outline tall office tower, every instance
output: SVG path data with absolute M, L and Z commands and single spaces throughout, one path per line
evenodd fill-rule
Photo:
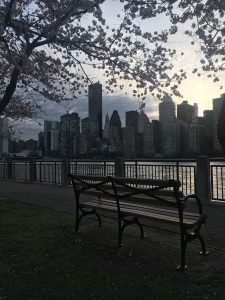
M 146 122 L 143 129 L 143 155 L 146 157 L 152 157 L 155 153 L 156 152 L 155 150 L 153 136 L 153 126 L 151 122 Z
M 166 123 L 162 124 L 163 129 L 162 133 L 163 139 L 163 152 L 166 157 L 175 157 L 178 155 L 179 147 L 178 148 L 179 142 L 179 121 L 175 118 L 177 117 L 171 117 L 169 118 L 168 118 Z
M 198 117 L 198 104 L 196 103 L 194 103 L 193 107 L 194 105 L 194 117 Z
M 7 154 L 9 150 L 9 135 L 8 128 L 9 130 L 8 124 L 8 120 L 5 118 L 0 118 L 0 154 Z
M 78 150 L 78 145 L 77 140 L 80 134 L 80 119 L 78 113 L 73 112 L 75 113 L 70 114 L 68 113 L 60 117 L 60 148 L 61 154 L 65 157 L 69 158 L 74 156 L 77 154 Z
M 149 119 L 147 115 L 145 114 L 143 110 L 141 110 L 138 117 L 138 133 L 139 133 L 143 134 L 144 132 L 144 130 L 145 126 L 149 124 Z
M 109 124 L 109 139 L 111 147 L 111 152 L 118 152 L 122 153 L 122 129 L 120 117 L 117 110 L 114 110 L 110 119 Z
M 58 151 L 59 149 L 59 129 L 52 129 L 51 132 L 51 151 Z
M 171 117 L 175 117 L 175 105 L 170 96 L 164 96 L 162 101 L 159 105 L 159 120 L 161 124 L 166 123 L 167 119 Z
M 121 124 L 121 120 L 119 115 L 118 110 L 113 110 L 113 112 L 110 119 L 109 123 L 109 127 L 116 127 L 120 129 L 122 128 Z
M 78 147 L 77 152 L 78 150 L 79 154 L 87 154 L 90 150 L 90 141 L 89 136 L 82 133 L 81 133 L 78 139 L 78 144 L 77 142 Z
M 45 153 L 48 153 L 52 151 L 57 151 L 59 148 L 59 129 L 60 125 L 58 121 L 53 121 L 45 120 L 44 123 L 44 149 Z
M 196 156 L 201 154 L 205 154 L 205 119 L 202 117 L 197 117 L 195 118 L 194 118 L 192 123 L 190 127 L 189 142 L 189 146 L 190 152 L 192 156 Z
M 89 111 L 90 127 L 90 132 L 92 136 L 96 136 L 97 137 L 102 138 L 102 86 L 100 83 L 97 83 L 89 85 L 88 90 L 88 107 Z
M 109 118 L 108 111 L 105 118 L 105 121 L 103 133 L 103 138 L 108 139 L 109 137 Z
M 139 157 L 143 157 L 143 155 L 147 156 L 144 153 L 144 136 L 145 127 L 149 128 L 148 125 L 150 124 L 148 116 L 144 113 L 143 109 L 139 112 L 138 117 L 138 126 L 137 143 L 137 156 Z M 147 137 L 146 135 L 145 141 L 147 141 Z M 145 142 L 145 147 L 147 147 L 146 144 Z
M 222 155 L 223 153 L 222 149 L 219 143 L 217 133 L 217 126 L 220 113 L 220 112 L 225 94 L 222 94 L 220 98 L 213 99 L 213 125 L 214 147 L 214 151 L 216 155 Z
M 188 104 L 188 101 L 183 101 L 182 103 L 177 105 L 177 118 L 180 120 L 185 122 L 186 123 L 191 124 L 194 116 L 195 116 L 196 106 L 191 106 L 193 105 Z
M 131 143 L 131 148 L 129 149 L 128 150 L 129 155 L 126 157 L 134 158 L 136 157 L 139 151 L 138 146 L 138 127 L 139 113 L 136 111 L 130 111 L 126 112 L 126 127 L 128 135 L 129 143 Z M 131 136 L 133 133 L 133 137 Z M 124 145 L 126 143 L 125 141 Z M 134 146 L 134 147 L 132 146 L 133 144 Z M 125 131 L 126 133 L 126 130 Z M 126 153 L 126 150 L 125 151 Z M 132 152 L 134 153 L 131 153 Z
M 128 127 L 130 126 L 123 128 L 123 154 L 125 158 L 136 158 L 137 149 L 136 146 L 137 143 L 136 142 L 137 139 L 136 138 L 137 133 L 134 127 Z
M 175 116 L 175 105 L 171 97 L 167 96 L 164 96 L 162 101 L 159 105 L 159 120 L 161 124 L 162 132 L 162 142 L 163 154 L 167 157 L 172 157 L 176 155 L 177 155 L 178 147 L 178 124 L 177 120 Z
M 38 149 L 42 151 L 44 151 L 44 131 L 43 133 L 42 131 L 38 133 Z
M 157 154 L 161 154 L 162 152 L 162 128 L 161 123 L 157 120 L 152 120 L 153 134 L 153 136 L 154 148 Z
M 177 119 L 179 129 L 178 130 L 178 147 L 177 152 L 179 157 L 184 158 L 190 157 L 189 156 L 189 138 L 190 128 L 190 124 L 187 123 L 183 121 L 178 119 L 178 121 Z
M 132 127 L 134 128 L 136 133 L 138 132 L 138 127 L 139 113 L 136 111 L 127 111 L 126 114 L 126 127 Z
M 84 135 L 89 136 L 90 134 L 90 122 L 89 117 L 85 117 L 87 118 L 83 118 L 81 121 L 81 133 Z
M 213 110 L 204 110 L 203 114 L 204 120 L 205 118 L 205 129 L 206 147 L 206 154 L 210 156 L 212 156 L 214 153 L 214 142 L 213 144 L 214 138 L 214 129 L 213 114 Z

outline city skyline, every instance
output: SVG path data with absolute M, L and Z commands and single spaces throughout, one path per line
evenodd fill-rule
M 125 112 L 125 123 L 121 124 L 121 112 L 117 109 L 102 115 L 102 88 L 101 84 L 97 83 L 89 86 L 90 94 L 88 101 L 88 109 L 89 113 L 88 117 L 83 118 L 76 112 L 67 113 L 60 116 L 60 121 L 50 120 L 45 120 L 44 125 L 43 144 L 45 148 L 39 149 L 43 151 L 44 155 L 59 155 L 70 158 L 82 155 L 90 156 L 95 155 L 122 155 L 127 158 L 146 157 L 192 157 L 198 154 L 220 155 L 221 149 L 217 137 L 217 123 L 218 117 L 225 94 L 212 100 L 213 110 L 204 110 L 204 117 L 198 116 L 198 106 L 195 102 L 192 106 L 186 100 L 181 103 L 176 105 L 170 96 L 166 95 L 158 105 L 159 121 L 153 119 L 149 119 L 142 108 L 140 107 L 139 111 L 131 108 Z M 40 145 L 39 139 L 37 144 Z M 16 152 L 11 150 L 10 153 Z M 101 119 L 105 118 L 105 122 Z M 39 132 L 38 138 L 41 136 Z
M 37 118 L 37 120 L 26 120 L 26 122 L 15 122 L 16 127 L 14 128 L 24 134 L 19 134 L 20 138 L 26 139 L 35 138 L 43 125 L 45 120 L 60 121 L 60 116 L 68 112 L 76 112 L 83 118 L 88 116 L 88 95 L 85 96 L 80 96 L 80 98 L 70 102 L 59 103 L 59 104 L 50 102 L 45 104 L 43 102 L 43 108 L 41 114 L 42 118 Z M 121 119 L 123 126 L 125 123 L 125 112 L 129 110 L 139 110 L 139 102 L 137 98 L 131 97 L 123 93 L 119 94 L 108 95 L 104 95 L 104 88 L 103 86 L 102 109 L 102 122 L 104 120 L 106 113 L 115 110 L 119 110 Z M 161 101 L 157 99 L 151 99 L 151 101 L 145 103 L 145 112 L 151 120 L 154 119 L 158 120 L 159 116 L 158 111 L 158 107 Z M 172 97 L 173 101 L 174 101 L 176 106 L 184 101 L 188 101 L 189 104 L 193 105 L 194 103 L 198 103 L 199 116 L 203 116 L 203 111 L 207 109 L 211 110 L 213 107 L 213 99 L 220 97 L 222 93 L 220 90 L 220 93 L 210 100 L 207 106 L 201 107 L 197 101 L 191 101 L 188 99 L 179 99 L 179 101 L 175 101 L 176 97 Z

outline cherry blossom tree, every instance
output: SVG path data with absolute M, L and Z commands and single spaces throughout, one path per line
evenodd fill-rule
M 138 91 L 142 89 L 141 96 L 143 100 L 148 92 L 159 97 L 164 93 L 179 95 L 178 87 L 182 80 L 186 78 L 185 70 L 173 73 L 173 65 L 172 60 L 177 54 L 175 49 L 170 49 L 167 44 L 169 37 L 176 34 L 180 24 L 187 24 L 186 34 L 191 37 L 191 41 L 200 43 L 202 70 L 192 69 L 200 75 L 202 71 L 207 71 L 214 81 L 219 81 L 217 73 L 224 70 L 225 51 L 224 42 L 225 29 L 224 22 L 225 5 L 223 0 L 121 0 L 113 2 L 124 6 L 117 16 L 118 24 L 112 28 L 107 23 L 103 14 L 102 6 L 107 0 L 0 0 L 0 115 L 18 116 L 19 110 L 23 116 L 34 114 L 39 108 L 38 98 L 44 97 L 50 100 L 58 102 L 76 97 L 85 90 L 87 85 L 91 80 L 89 75 L 91 67 L 103 72 L 106 78 L 106 87 L 109 92 L 118 87 L 124 89 L 123 79 L 128 80 L 134 95 L 139 95 Z M 165 30 L 144 32 L 138 21 L 149 19 L 155 20 L 160 15 L 169 18 L 170 26 Z M 131 87 L 134 80 L 138 86 Z

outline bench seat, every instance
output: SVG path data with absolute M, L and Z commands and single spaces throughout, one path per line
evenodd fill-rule
M 164 222 L 178 225 L 180 222 L 179 216 L 177 210 L 164 209 L 159 207 L 146 205 L 142 205 L 137 203 L 132 203 L 120 201 L 120 209 L 123 214 L 141 217 L 151 219 L 155 221 Z M 117 205 L 115 200 L 111 200 L 102 198 L 101 199 L 95 198 L 81 204 L 83 207 L 112 212 L 117 212 Z M 183 213 L 183 223 L 186 228 L 196 226 L 201 216 L 200 214 L 190 213 Z

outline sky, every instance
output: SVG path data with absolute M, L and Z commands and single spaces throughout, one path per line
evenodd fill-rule
M 220 74 L 221 83 L 213 83 L 211 79 L 207 77 L 207 73 L 198 78 L 197 74 L 192 74 L 193 68 L 200 66 L 199 62 L 201 58 L 199 52 L 199 45 L 191 45 L 192 40 L 186 37 L 183 32 L 188 28 L 180 25 L 178 33 L 169 40 L 169 46 L 176 49 L 178 54 L 173 61 L 174 66 L 174 70 L 184 69 L 188 74 L 188 78 L 180 85 L 179 89 L 184 98 L 172 97 L 173 100 L 177 105 L 186 99 L 190 104 L 198 103 L 199 111 L 199 115 L 203 115 L 203 110 L 208 109 L 212 109 L 212 99 L 220 97 L 224 90 L 219 89 L 225 78 L 225 74 Z M 43 104 L 37 120 L 28 120 L 16 124 L 17 136 L 23 139 L 27 139 L 32 138 L 37 139 L 38 132 L 43 131 L 43 125 L 44 119 L 53 120 L 60 120 L 60 116 L 68 112 L 78 112 L 81 118 L 88 116 L 88 97 L 82 94 L 78 99 L 70 102 L 62 102 L 59 104 L 53 102 L 47 101 Z M 123 92 L 115 90 L 114 94 L 107 95 L 103 85 L 103 125 L 105 116 L 107 112 L 111 115 L 114 109 L 118 109 L 123 125 L 125 120 L 125 111 L 132 110 L 138 110 L 139 106 L 138 99 L 133 97 L 132 89 L 125 89 Z M 107 0 L 103 7 L 104 16 L 110 26 L 117 26 L 118 21 L 115 16 L 120 12 L 121 7 L 118 0 Z M 151 20 L 140 21 L 139 25 L 147 32 L 150 27 L 153 31 L 168 27 L 168 21 L 163 17 Z M 158 119 L 158 109 L 159 101 L 148 94 L 145 101 L 145 113 L 149 116 L 150 120 L 154 119 Z M 99 81 L 103 83 L 105 81 L 100 72 L 93 71 L 89 74 L 94 82 Z M 184 55 L 180 55 L 183 51 Z

